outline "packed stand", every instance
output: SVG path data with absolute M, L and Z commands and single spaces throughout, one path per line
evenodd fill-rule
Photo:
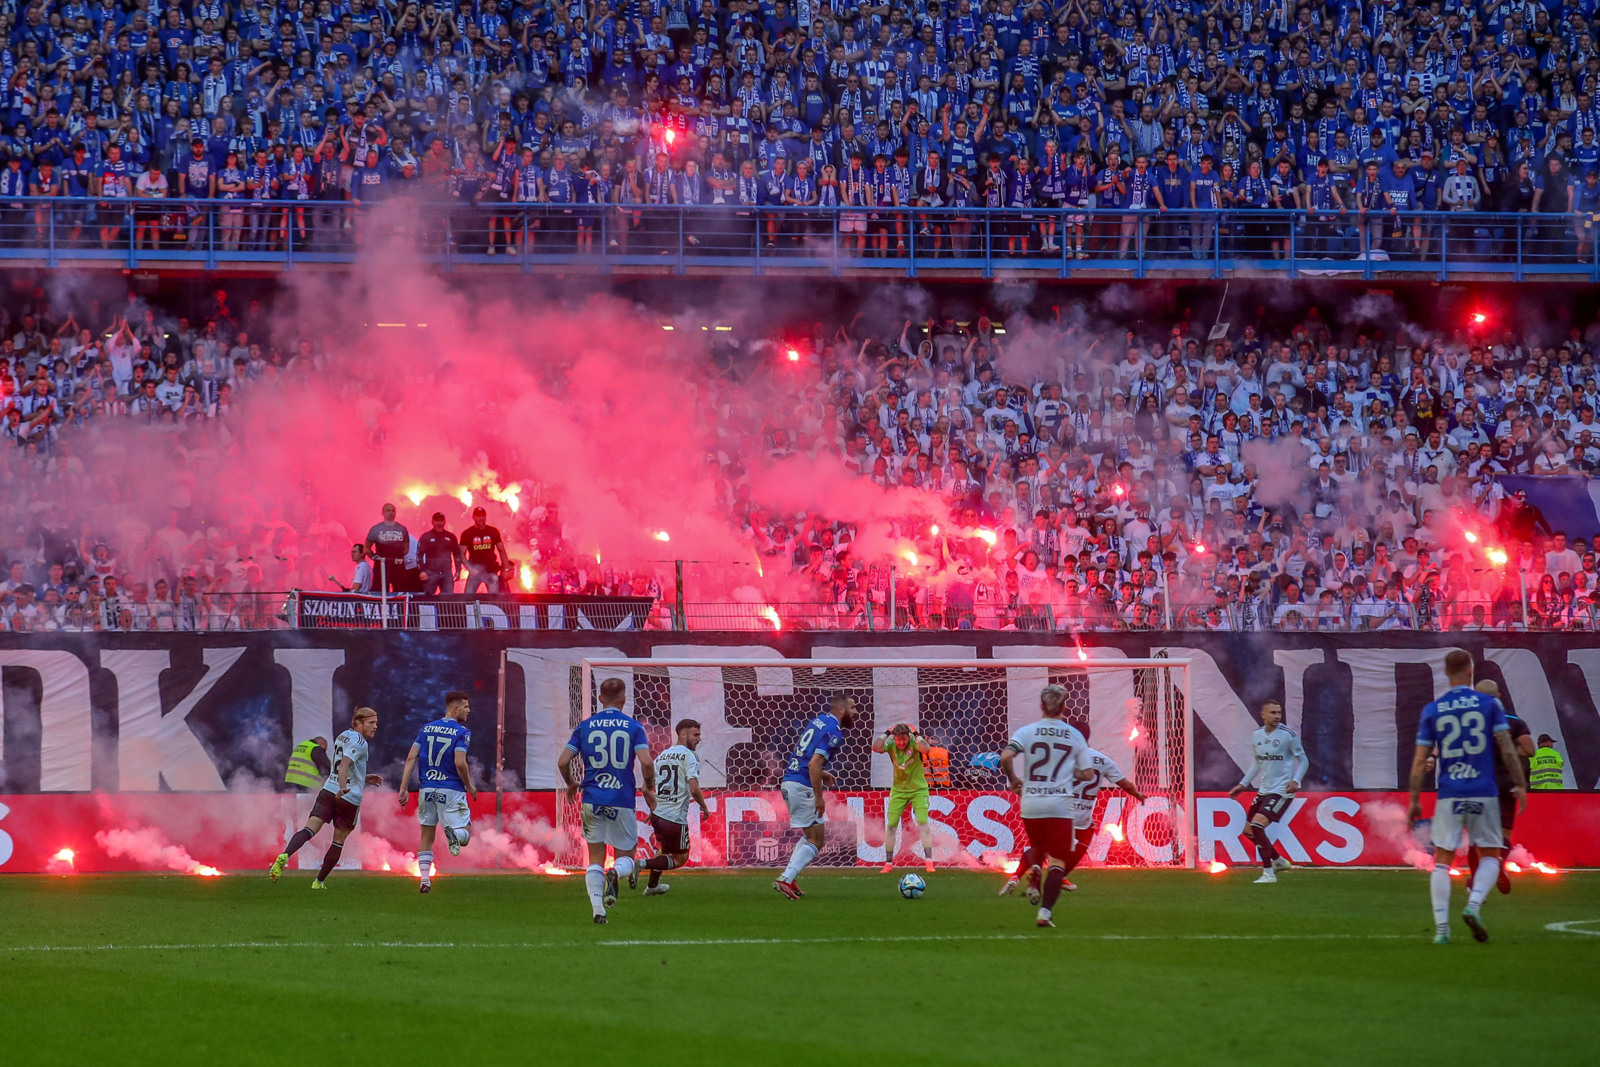
M 815 602 L 834 606 L 836 625 L 1042 629 L 1398 629 L 1593 628 L 1600 617 L 1600 577 L 1590 543 L 1554 529 L 1522 491 L 1506 494 L 1499 475 L 1592 475 L 1600 461 L 1594 347 L 1600 343 L 1600 321 L 1553 347 L 1525 347 L 1509 329 L 1497 338 L 1411 345 L 1373 328 L 1338 340 L 1316 312 L 1292 327 L 1245 326 L 1235 339 L 1207 340 L 1210 330 L 1185 318 L 1155 345 L 1127 335 L 1047 334 L 1054 373 L 1008 372 L 1007 339 L 988 321 L 908 323 L 896 341 L 817 333 L 809 345 L 824 378 L 810 404 L 782 423 L 752 427 L 773 455 L 840 453 L 847 469 L 880 485 L 923 488 L 941 496 L 944 508 L 895 529 L 898 547 L 866 560 L 849 551 L 859 531 L 819 515 L 777 516 L 733 489 L 729 504 L 772 570 L 788 564 L 813 585 Z M 1034 335 L 1025 362 L 1037 366 L 1040 336 Z M 723 466 L 726 482 L 738 486 L 738 462 Z
M 166 315 L 132 296 L 119 308 L 92 302 L 59 310 L 41 287 L 0 309 L 0 517 L 0 620 L 10 631 L 203 630 L 259 629 L 285 625 L 283 589 L 326 586 L 327 565 L 350 540 L 342 525 L 321 516 L 315 502 L 293 491 L 227 486 L 216 470 L 239 453 L 235 407 L 254 390 L 302 390 L 324 364 L 320 344 L 288 338 L 274 343 L 259 303 L 236 309 L 219 290 L 196 319 Z
M 1321 629 L 1594 628 L 1600 604 L 1592 545 L 1557 530 L 1498 476 L 1592 474 L 1600 460 L 1594 356 L 1600 320 L 1553 346 L 1525 346 L 1514 331 L 1411 345 L 1378 328 L 1336 335 L 1314 311 L 1297 324 L 1275 315 L 1219 335 L 1184 313 L 1163 336 L 949 319 L 877 329 L 822 324 L 749 352 L 738 374 L 707 377 L 702 408 L 715 419 L 707 486 L 754 562 L 720 574 L 692 567 L 683 591 L 690 628 L 835 627 L 1081 629 Z M 286 625 L 284 590 L 377 589 L 379 572 L 417 592 L 522 592 L 656 596 L 652 626 L 673 625 L 671 568 L 592 559 L 565 539 L 560 493 L 525 481 L 519 508 L 495 507 L 504 530 L 435 530 L 346 529 L 304 487 L 219 485 L 221 463 L 246 455 L 234 410 L 256 391 L 305 389 L 330 366 L 320 340 L 278 333 L 258 303 L 239 309 L 220 291 L 192 318 L 162 314 L 130 296 L 123 307 L 56 308 L 42 288 L 0 313 L 0 483 L 8 503 L 0 533 L 0 618 L 10 630 L 246 629 Z M 919 490 L 887 529 L 816 513 L 778 513 L 751 495 L 751 467 L 787 458 L 809 467 L 837 464 L 866 483 Z M 384 408 L 378 383 L 352 383 L 347 399 L 358 419 Z M 782 403 L 752 403 L 764 381 Z
M 1474 257 L 1587 258 L 1600 209 L 1600 68 L 1593 5 L 1286 3 L 907 0 L 871 4 L 730 0 L 421 5 L 358 0 L 332 5 L 206 0 L 177 5 L 68 0 L 8 12 L 0 235 L 5 241 L 200 246 L 261 251 L 342 247 L 364 236 L 341 203 L 373 204 L 412 190 L 415 200 L 478 207 L 449 232 L 464 251 L 595 250 L 599 233 L 621 249 L 676 249 L 677 231 L 643 209 L 655 203 L 838 208 L 838 229 L 858 253 L 903 250 L 910 226 L 940 254 L 960 254 L 974 239 L 973 206 L 1023 211 L 1005 235 L 1007 251 L 1126 256 L 1136 235 L 1166 254 L 1204 256 L 1217 249 L 1286 256 L 1289 235 L 1269 213 L 1294 207 L 1306 213 L 1302 250 L 1326 256 L 1429 256 L 1447 239 Z M 824 225 L 813 218 L 688 226 L 688 246 L 739 240 L 792 245 Z M 1449 212 L 1534 212 L 1527 234 L 1487 220 L 1443 221 Z M 1231 214 L 1188 224 L 1124 213 L 1199 208 Z M 553 204 L 528 226 L 493 206 L 509 202 Z M 94 197 L 60 217 L 23 197 Z M 165 209 L 138 203 L 170 196 L 218 202 Z M 918 219 L 889 208 L 950 208 Z M 445 240 L 437 221 L 420 224 L 427 241 Z

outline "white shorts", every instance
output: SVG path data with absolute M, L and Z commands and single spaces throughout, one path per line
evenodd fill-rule
M 460 790 L 431 787 L 424 787 L 419 794 L 418 819 L 421 826 L 433 826 L 442 825 L 449 829 L 456 830 L 469 827 L 471 819 L 466 794 Z
M 812 787 L 784 780 L 781 784 L 781 793 L 790 814 L 790 828 L 802 829 L 821 824 L 826 820 L 816 812 L 816 796 Z
M 619 852 L 630 852 L 637 848 L 638 828 L 637 818 L 632 808 L 597 807 L 585 802 L 582 806 L 582 826 L 584 841 L 590 844 L 609 845 Z
M 1469 844 L 1478 847 L 1503 847 L 1499 801 L 1496 796 L 1467 798 L 1438 798 L 1431 826 L 1432 841 L 1436 848 L 1453 850 L 1460 849 L 1464 830 Z
M 1080 801 L 1074 803 L 1073 822 L 1075 830 L 1082 830 L 1092 828 L 1095 805 L 1094 801 Z
M 840 233 L 864 233 L 866 229 L 866 216 L 862 214 L 847 213 L 840 215 Z

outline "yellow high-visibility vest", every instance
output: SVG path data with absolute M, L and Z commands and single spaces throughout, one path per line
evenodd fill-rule
M 1546 746 L 1538 749 L 1530 760 L 1530 788 L 1534 790 L 1558 790 L 1563 788 L 1562 773 L 1565 759 L 1553 748 Z
M 306 740 L 296 745 L 289 758 L 284 781 L 289 785 L 306 789 L 314 789 L 321 785 L 325 777 L 318 769 L 311 755 L 317 746 L 315 740 Z

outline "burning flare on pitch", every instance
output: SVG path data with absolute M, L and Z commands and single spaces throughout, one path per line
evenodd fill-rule
M 46 872 L 52 874 L 68 874 L 75 873 L 75 852 L 70 848 L 64 847 L 50 857 L 47 863 Z
M 1213 860 L 1208 867 L 1208 873 L 1214 875 L 1221 874 L 1227 871 L 1228 867 L 1225 863 L 1219 860 Z
M 1110 823 L 1105 826 L 1106 833 L 1115 841 L 1119 843 L 1123 842 L 1125 838 L 1123 829 L 1120 823 Z
M 159 830 L 152 828 L 133 830 L 119 828 L 96 832 L 95 841 L 111 857 L 129 857 L 142 866 L 202 877 L 219 877 L 224 873 L 215 867 L 199 863 L 183 848 L 166 840 Z

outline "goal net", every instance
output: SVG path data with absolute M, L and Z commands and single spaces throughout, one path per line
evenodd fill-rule
M 586 660 L 570 669 L 569 729 L 599 709 L 599 686 L 611 677 L 626 683 L 626 711 L 646 726 L 653 753 L 675 743 L 674 724 L 687 718 L 701 723 L 701 785 L 713 810 L 707 820 L 690 806 L 696 864 L 719 866 L 780 866 L 800 832 L 790 829 L 778 785 L 806 724 L 841 693 L 854 698 L 857 719 L 827 769 L 838 779 L 829 796 L 829 846 L 816 862 L 837 867 L 884 862 L 885 802 L 893 771 L 886 756 L 871 752 L 872 741 L 900 722 L 916 727 L 932 747 L 930 805 L 937 859 L 941 864 L 1007 869 L 1024 847 L 1020 816 L 1000 767 L 1000 755 L 1014 730 L 1039 718 L 1039 689 L 1058 684 L 1068 693 L 1065 716 L 1148 797 L 1141 804 L 1108 783 L 1101 788 L 1094 812 L 1094 837 L 1082 866 L 1193 867 L 1193 788 L 1188 661 L 1171 659 L 1061 659 L 1001 660 Z M 578 806 L 561 797 L 557 808 L 573 853 L 565 862 L 582 862 Z M 908 813 L 898 830 L 898 861 L 920 862 L 919 831 Z M 641 849 L 648 852 L 652 837 L 641 820 Z

